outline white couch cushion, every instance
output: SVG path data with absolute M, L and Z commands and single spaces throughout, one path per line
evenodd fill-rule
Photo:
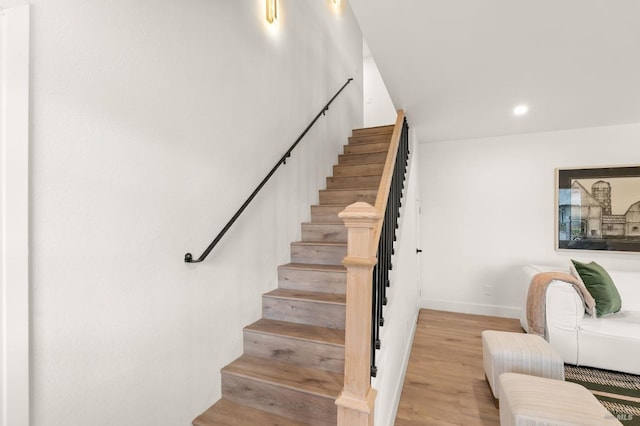
M 632 339 L 636 339 L 640 345 L 640 311 L 622 311 L 600 318 L 593 318 L 587 315 L 583 319 L 580 325 L 580 329 L 595 334 L 601 334 L 623 338 Z
M 596 319 L 585 317 L 581 323 L 578 338 L 579 351 L 577 364 L 598 368 L 625 372 L 632 374 L 640 375 L 640 326 L 640 311 L 622 311 L 607 317 Z

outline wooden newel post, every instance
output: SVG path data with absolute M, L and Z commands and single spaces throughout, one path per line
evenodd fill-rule
M 375 232 L 382 218 L 374 207 L 366 203 L 358 202 L 349 206 L 338 215 L 343 220 L 348 231 L 348 242 L 347 257 L 342 261 L 347 270 L 346 302 L 345 353 L 344 387 L 336 402 L 338 409 L 338 426 L 373 426 L 373 411 L 376 392 L 370 385 L 371 318 L 372 302 L 372 273 L 376 260 L 376 244 L 374 244 Z

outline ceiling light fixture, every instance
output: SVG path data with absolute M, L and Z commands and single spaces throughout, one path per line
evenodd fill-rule
M 527 114 L 527 113 L 529 109 L 528 105 L 523 104 L 516 106 L 513 110 L 513 114 L 517 116 L 521 116 Z
M 278 0 L 266 0 L 266 19 L 269 24 L 277 24 L 278 22 L 279 9 Z

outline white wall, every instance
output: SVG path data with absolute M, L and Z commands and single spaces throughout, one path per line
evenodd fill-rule
M 639 254 L 591 252 L 558 252 L 554 250 L 554 202 L 555 168 L 632 164 L 640 164 L 638 145 L 640 138 L 640 124 L 592 128 L 566 131 L 421 144 L 420 149 L 420 197 L 422 201 L 421 244 L 424 250 L 421 267 L 423 307 L 513 317 L 519 314 L 518 287 L 522 282 L 521 265 L 529 263 L 568 265 L 569 259 L 594 260 L 611 269 L 637 269 Z M 485 295 L 485 286 L 489 286 L 490 295 Z
M 266 27 L 263 1 L 145 0 L 138 1 L 32 0 L 32 242 L 32 426 L 127 425 L 186 425 L 220 396 L 220 368 L 242 353 L 242 327 L 260 317 L 261 294 L 276 286 L 276 265 L 289 261 L 289 242 L 298 239 L 300 222 L 309 218 L 309 210 L 351 128 L 362 126 L 362 37 L 349 8 L 337 14 L 328 2 L 281 0 L 281 23 L 276 29 Z M 294 139 L 348 77 L 356 78 L 307 137 L 204 264 L 186 265 L 182 259 L 187 250 L 198 256 Z
M 363 61 L 363 82 L 364 104 L 364 127 L 370 127 L 393 124 L 396 118 L 396 110 L 375 62 L 370 52 L 365 49 Z
M 378 390 L 374 416 L 376 425 L 390 426 L 394 424 L 414 335 L 418 313 L 419 295 L 419 264 L 420 256 L 416 254 L 419 221 L 418 206 L 418 146 L 414 142 L 415 138 L 412 134 L 409 141 L 412 145 L 402 205 L 394 256 L 392 260 L 393 266 L 390 277 L 391 286 L 387 290 L 388 303 L 384 308 L 385 325 L 380 329 L 381 349 L 376 351 L 377 377 L 372 380 L 372 386 Z

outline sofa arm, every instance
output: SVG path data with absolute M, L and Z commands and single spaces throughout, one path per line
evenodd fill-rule
M 566 363 L 577 364 L 578 358 L 578 332 L 580 325 L 585 313 L 582 299 L 572 285 L 568 283 L 559 281 L 553 281 L 547 288 L 546 301 L 546 316 L 548 340 L 552 347 L 559 352 L 561 356 Z

